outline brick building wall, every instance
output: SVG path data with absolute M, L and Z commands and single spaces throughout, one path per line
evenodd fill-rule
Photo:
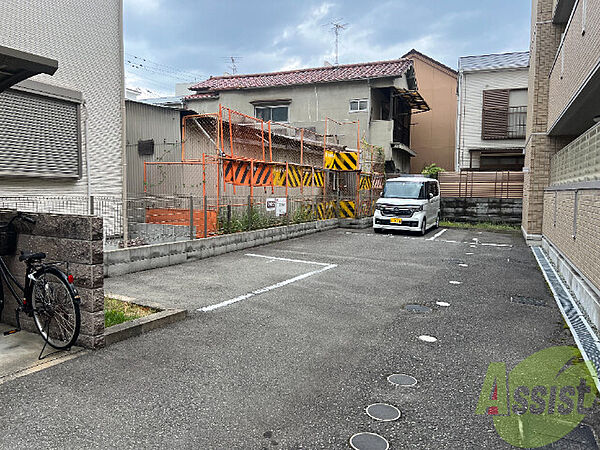
M 555 247 L 559 249 L 596 288 L 600 289 L 600 239 L 600 188 L 585 190 L 547 190 L 544 194 L 544 211 L 543 234 Z M 577 209 L 575 212 L 575 199 L 577 195 Z
M 533 0 L 530 54 L 529 91 L 526 146 L 525 150 L 523 212 L 522 227 L 527 234 L 540 235 L 542 231 L 544 188 L 548 186 L 550 179 L 550 159 L 553 154 L 569 142 L 569 138 L 558 138 L 547 136 L 548 121 L 549 77 L 560 41 L 563 28 L 552 23 L 553 0 Z
M 103 283 L 104 279 L 103 266 L 103 218 L 86 216 L 32 213 L 26 213 L 38 222 L 34 225 L 24 225 L 18 234 L 17 253 L 21 250 L 41 251 L 47 254 L 47 261 L 58 261 L 66 263 L 59 267 L 74 276 L 74 283 L 81 297 L 81 329 L 77 345 L 89 348 L 96 348 L 104 346 L 104 294 Z M 23 283 L 25 272 L 25 265 L 16 255 L 3 257 L 9 268 L 19 282 Z M 15 311 L 16 303 L 5 287 L 5 305 L 1 318 L 3 322 L 15 325 Z M 24 329 L 37 332 L 32 320 L 21 314 L 21 324 Z M 0 222 L 7 222 L 14 215 L 14 211 L 0 211 Z

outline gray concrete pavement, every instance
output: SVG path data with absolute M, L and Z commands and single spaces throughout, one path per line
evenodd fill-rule
M 375 235 L 369 231 L 334 230 L 192 263 L 105 280 L 107 291 L 194 309 L 188 320 L 0 385 L 0 448 L 162 448 L 244 449 L 249 448 L 348 448 L 348 438 L 358 431 L 372 431 L 387 438 L 392 448 L 510 448 L 496 435 L 491 419 L 474 414 L 488 363 L 503 360 L 509 369 L 536 351 L 554 345 L 573 344 L 563 327 L 560 315 L 531 254 L 520 236 L 449 229 L 434 240 L 434 230 L 422 239 L 404 235 Z M 403 412 L 397 422 L 374 422 L 364 411 L 369 404 L 378 402 L 393 404 Z M 260 293 L 261 287 L 271 287 L 325 266 L 249 257 L 246 253 L 338 265 L 330 269 Z M 411 388 L 394 387 L 385 380 L 393 372 L 415 376 L 419 383 Z M 239 302 L 208 312 L 195 311 L 252 292 L 259 293 Z M 538 307 L 510 302 L 510 296 L 525 296 L 545 300 L 548 306 Z M 403 309 L 410 302 L 430 306 L 433 312 L 419 315 Z M 426 334 L 439 338 L 436 343 L 425 343 L 417 337 Z M 598 411 L 585 419 L 599 429 Z M 449 307 L 436 306 L 436 301 L 449 302 Z
M 48 345 L 44 350 L 43 359 L 39 360 L 39 356 L 44 346 L 43 338 L 38 333 L 31 333 L 24 330 L 8 336 L 3 336 L 3 332 L 14 329 L 14 327 L 6 324 L 0 323 L 0 384 L 4 383 L 17 377 L 26 375 L 56 364 L 76 356 L 84 349 L 77 347 L 72 348 L 71 351 L 56 351 Z

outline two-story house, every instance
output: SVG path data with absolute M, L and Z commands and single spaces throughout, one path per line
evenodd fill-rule
M 411 173 L 420 173 L 425 166 L 434 163 L 448 171 L 454 171 L 455 157 L 455 143 L 457 104 L 457 72 L 453 69 L 430 57 L 416 50 L 412 49 L 402 57 L 413 60 L 419 91 L 426 100 L 431 109 L 428 113 L 415 115 L 412 119 L 411 128 L 411 149 L 417 154 L 411 160 Z
M 457 126 L 456 141 L 456 170 L 519 170 L 523 169 L 527 113 L 529 58 L 529 52 L 516 52 L 512 53 L 459 57 Z
M 288 123 L 293 126 L 311 129 L 320 134 L 326 133 L 326 117 L 341 122 L 360 121 L 360 138 L 384 149 L 387 172 L 410 172 L 410 158 L 416 154 L 410 147 L 410 130 L 412 111 L 429 111 L 427 103 L 419 94 L 412 61 L 407 58 L 387 61 L 330 66 L 279 72 L 212 77 L 191 87 L 197 94 L 186 97 L 186 108 L 201 113 L 215 113 L 221 104 L 241 112 L 267 121 Z M 339 133 L 339 143 L 353 149 L 357 147 L 356 131 L 349 127 Z

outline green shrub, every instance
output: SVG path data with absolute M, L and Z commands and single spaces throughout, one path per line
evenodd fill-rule
M 444 171 L 446 170 L 434 163 L 431 164 L 426 166 L 422 170 L 421 174 L 428 176 L 428 177 L 437 179 L 440 172 L 446 172 Z

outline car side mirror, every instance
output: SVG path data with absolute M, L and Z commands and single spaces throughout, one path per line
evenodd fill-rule
M 429 198 L 430 200 L 433 199 L 434 195 L 433 193 L 429 193 Z

